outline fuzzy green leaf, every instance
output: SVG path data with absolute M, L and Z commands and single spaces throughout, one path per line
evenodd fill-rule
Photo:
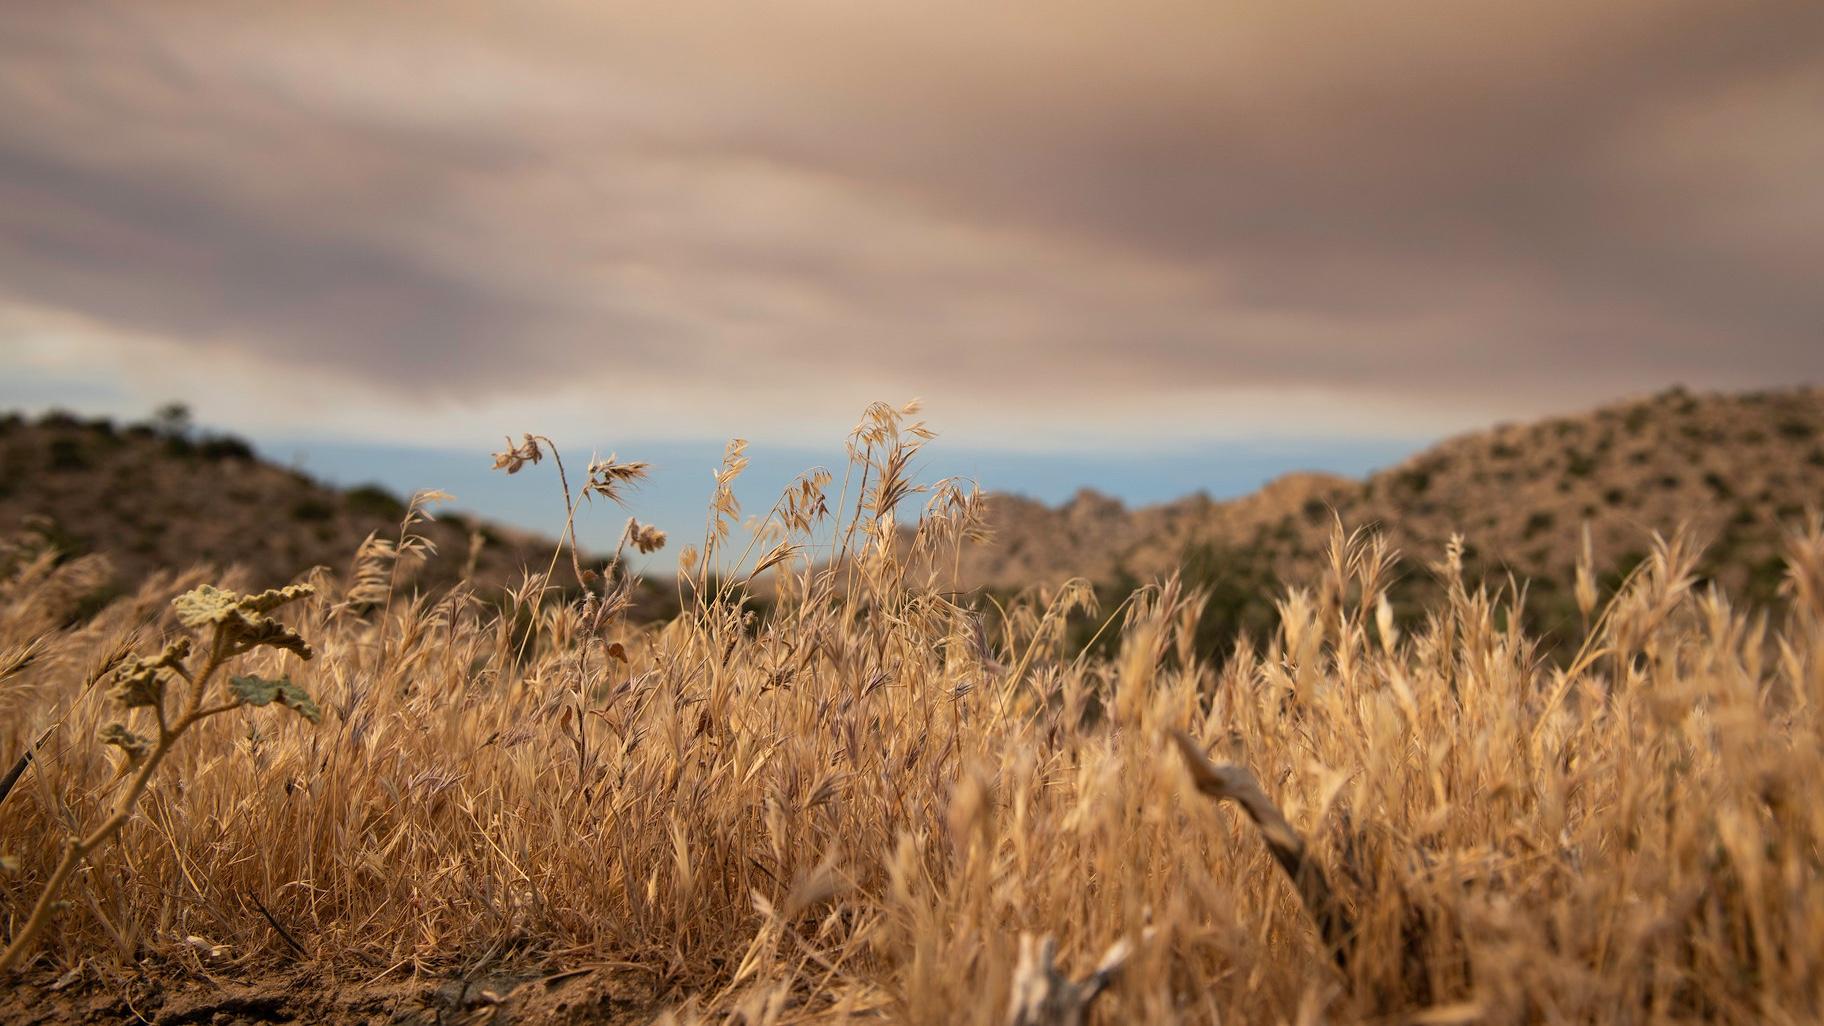
M 245 652 L 261 646 L 286 649 L 307 660 L 313 655 L 310 647 L 294 630 L 264 615 L 274 608 L 312 593 L 313 587 L 305 583 L 248 596 L 204 585 L 177 597 L 173 603 L 181 622 L 192 627 L 215 625 L 232 644 L 232 653 Z
M 276 589 L 270 589 L 257 595 L 245 597 L 239 603 L 242 608 L 251 612 L 265 613 L 287 603 L 314 593 L 314 586 L 306 583 L 299 583 Z
M 234 639 L 234 652 L 244 652 L 263 646 L 289 650 L 305 661 L 311 659 L 314 653 L 309 644 L 295 631 L 288 626 L 259 614 L 242 614 L 240 620 L 231 630 L 231 635 Z
M 198 627 L 213 623 L 222 623 L 239 612 L 241 597 L 235 593 L 205 584 L 174 598 L 173 603 L 180 621 L 187 626 Z
M 292 709 L 314 723 L 321 722 L 321 710 L 305 690 L 287 678 L 270 679 L 250 675 L 231 677 L 229 683 L 230 690 L 241 703 L 256 706 L 265 706 L 275 701 Z
M 161 700 L 168 669 L 181 665 L 191 648 L 189 638 L 181 637 L 169 643 L 156 658 L 133 656 L 122 661 L 115 671 L 115 685 L 109 692 L 113 698 L 129 708 L 158 705 Z
M 238 700 L 245 704 L 264 707 L 277 697 L 280 682 L 251 675 L 231 677 L 229 682 L 230 690 Z
M 127 708 L 158 705 L 161 701 L 164 683 L 161 671 L 157 668 L 142 664 L 127 664 L 117 675 L 116 684 L 109 691 L 110 696 Z

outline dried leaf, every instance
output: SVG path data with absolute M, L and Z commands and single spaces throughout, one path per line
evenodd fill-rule
M 314 593 L 314 586 L 306 583 L 299 583 L 276 589 L 270 589 L 259 594 L 241 599 L 239 604 L 241 608 L 250 612 L 261 613 L 269 612 L 281 606 Z
M 240 596 L 233 592 L 216 588 L 210 585 L 202 585 L 190 591 L 178 596 L 172 601 L 180 622 L 187 626 L 196 627 L 220 623 L 239 613 Z
M 134 732 L 123 724 L 116 722 L 105 725 L 99 732 L 98 737 L 103 743 L 119 747 L 125 756 L 129 765 L 135 765 L 144 760 L 151 750 L 152 744 L 151 740 Z
M 313 653 L 307 642 L 293 630 L 265 615 L 271 609 L 312 593 L 315 589 L 306 583 L 244 597 L 231 591 L 203 585 L 174 599 L 173 604 L 182 623 L 192 627 L 217 625 L 234 644 L 234 654 L 258 647 L 274 647 L 291 651 L 304 659 L 310 659 Z
M 152 706 L 161 702 L 167 670 L 180 665 L 191 649 L 188 637 L 179 637 L 166 646 L 158 656 L 150 659 L 135 656 L 124 659 L 115 669 L 116 684 L 109 691 L 110 696 L 128 708 Z
M 234 630 L 238 650 L 245 651 L 258 647 L 270 647 L 291 651 L 303 660 L 310 660 L 314 654 L 310 645 L 293 629 L 277 621 L 256 615 L 245 618 L 243 624 Z

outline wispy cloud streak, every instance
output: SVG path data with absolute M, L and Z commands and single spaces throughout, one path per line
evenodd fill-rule
M 154 340 L 207 376 L 225 355 L 325 381 L 347 379 L 412 404 L 510 404 L 561 386 L 637 417 L 684 419 L 705 408 L 790 419 L 777 395 L 813 381 L 833 410 L 917 392 L 1033 428 L 1174 412 L 1142 431 L 1163 437 L 1238 430 L 1283 397 L 1287 421 L 1324 409 L 1364 424 L 1393 410 L 1533 412 L 1669 383 L 1748 386 L 1824 376 L 1816 268 L 1824 265 L 1824 6 L 1771 0 L 1732 6 L 1641 0 L 1608 3 L 1192 4 L 1159 0 L 1141 5 L 524 5 L 508 16 L 493 5 L 36 5 L 10 13 L 0 57 L 0 304 L 76 316 L 108 333 Z

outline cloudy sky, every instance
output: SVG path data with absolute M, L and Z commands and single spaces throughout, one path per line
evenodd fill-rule
M 179 4 L 11 4 L 0 40 L 0 405 L 137 413 L 177 396 L 215 423 L 274 445 L 483 447 L 507 430 L 537 429 L 590 446 L 705 445 L 735 433 L 791 448 L 836 441 L 868 400 L 919 397 L 956 451 L 1028 454 L 1034 467 L 1078 453 L 1119 463 L 1123 453 L 1230 450 L 1354 470 L 1442 434 L 1668 386 L 1732 388 L 1824 380 L 1824 3 L 1789 2 L 1386 0 L 1382 2 L 698 3 Z

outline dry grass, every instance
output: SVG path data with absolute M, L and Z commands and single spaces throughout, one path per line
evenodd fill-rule
M 681 618 L 642 629 L 603 612 L 626 582 L 609 573 L 586 604 L 543 602 L 535 579 L 500 613 L 466 589 L 354 604 L 330 578 L 288 618 L 317 651 L 308 665 L 271 650 L 245 657 L 251 673 L 290 672 L 324 707 L 323 724 L 236 712 L 199 723 L 170 756 L 120 839 L 72 882 L 32 973 L 243 975 L 302 958 L 346 979 L 531 963 L 552 967 L 624 962 L 651 974 L 675 1021 L 1004 1022 L 1018 966 L 1052 935 L 1061 977 L 1087 977 L 1104 951 L 1132 949 L 1093 1011 L 1102 1022 L 1810 1022 L 1819 1016 L 1824 939 L 1823 819 L 1813 786 L 1824 776 L 1824 531 L 1816 523 L 1790 540 L 1790 607 L 1772 623 L 1690 583 L 1694 552 L 1674 538 L 1597 609 L 1589 644 L 1562 670 L 1538 661 L 1507 596 L 1451 584 L 1423 627 L 1400 637 L 1379 610 L 1394 556 L 1371 537 L 1334 532 L 1330 570 L 1286 592 L 1279 635 L 1216 669 L 1194 651 L 1197 599 L 1169 579 L 1110 612 L 1119 654 L 1101 662 L 1062 648 L 1062 608 L 1088 597 L 1075 588 L 985 622 L 950 593 L 941 558 L 977 527 L 975 497 L 954 485 L 933 491 L 909 553 L 892 522 L 917 502 L 905 473 L 921 429 L 877 406 L 854 437 L 856 462 L 836 495 L 815 475 L 781 501 L 741 564 L 728 540 L 733 497 L 720 487 Z M 92 677 L 123 650 L 153 651 L 174 628 L 169 599 L 197 580 L 169 574 L 77 623 L 85 565 L 15 554 L 0 600 L 0 753 L 19 753 L 50 724 L 57 729 L 0 810 L 0 847 L 17 865 L 0 877 L 0 921 L 14 931 L 71 833 L 109 804 L 115 769 L 94 734 L 116 714 Z M 770 562 L 779 579 L 771 617 L 744 611 L 741 585 L 710 588 L 708 572 Z M 1181 757 L 1173 732 L 1200 739 L 1226 767 Z M 1454 552 L 1434 572 L 1458 582 Z

